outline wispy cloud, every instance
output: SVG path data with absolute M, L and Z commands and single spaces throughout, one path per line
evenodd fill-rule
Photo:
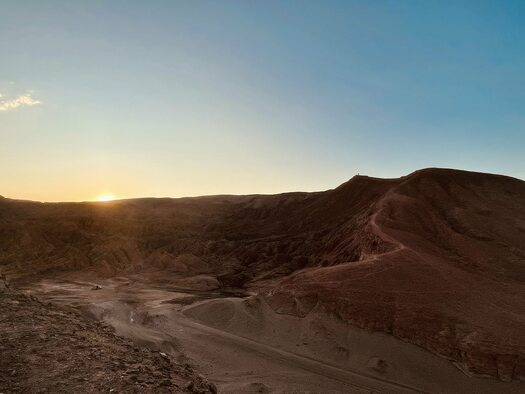
M 3 94 L 0 94 L 0 112 L 4 112 L 12 110 L 22 106 L 29 106 L 29 107 L 41 104 L 41 101 L 34 99 L 30 94 L 22 95 L 10 100 L 1 100 Z

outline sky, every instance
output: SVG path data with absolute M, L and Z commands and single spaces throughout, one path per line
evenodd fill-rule
M 43 201 L 78 201 L 98 199 L 102 195 L 122 198 L 152 196 L 183 196 L 325 190 L 336 186 L 358 173 L 381 177 L 398 177 L 424 167 L 445 167 L 504 174 L 525 180 L 525 1 L 310 1 L 306 0 L 214 1 L 100 1 L 0 0 L 0 196 Z

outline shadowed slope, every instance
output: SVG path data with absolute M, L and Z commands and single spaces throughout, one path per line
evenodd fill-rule
M 414 173 L 390 189 L 375 205 L 365 230 L 392 246 L 388 252 L 363 255 L 361 261 L 327 268 L 308 269 L 284 279 L 268 293 L 268 300 L 276 308 L 294 313 L 304 313 L 317 302 L 346 320 L 364 328 L 383 331 L 417 344 L 460 363 L 475 373 L 492 375 L 504 380 L 523 378 L 525 374 L 525 282 L 525 236 L 523 229 L 525 214 L 525 183 L 512 178 L 447 170 L 425 170 Z
M 156 280 L 171 281 L 178 286 L 197 283 L 205 289 L 215 286 L 260 289 L 274 309 L 286 313 L 304 315 L 316 305 L 360 327 L 387 332 L 456 361 L 476 373 L 493 375 L 505 380 L 524 378 L 525 327 L 525 182 L 508 177 L 452 170 L 429 169 L 419 171 L 402 178 L 389 180 L 357 176 L 334 190 L 316 193 L 292 193 L 269 196 L 219 196 L 179 199 L 144 199 L 117 201 L 109 203 L 45 204 L 4 199 L 0 201 L 0 263 L 7 274 L 28 281 L 44 276 L 55 276 L 74 271 L 90 272 L 96 276 L 110 276 L 121 273 L 140 272 Z

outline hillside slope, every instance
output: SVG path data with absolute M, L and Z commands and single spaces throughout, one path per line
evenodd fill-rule
M 363 255 L 359 261 L 325 268 L 307 269 L 282 280 L 275 288 L 270 290 L 267 297 L 277 310 L 303 314 L 318 303 L 345 320 L 364 328 L 383 331 L 449 358 L 474 373 L 496 376 L 503 380 L 524 379 L 525 372 L 525 183 L 511 178 L 446 170 L 424 170 L 410 175 L 390 189 L 374 206 L 365 230 L 392 246 L 389 251 Z
M 317 193 L 291 193 L 268 196 L 219 196 L 178 199 L 141 199 L 99 203 L 74 203 L 47 204 L 0 199 L 0 263 L 3 271 L 20 283 L 82 271 L 97 277 L 140 272 L 154 280 L 167 281 L 179 287 L 195 283 L 204 290 L 222 287 L 247 288 L 260 291 L 277 312 L 304 315 L 316 305 L 359 327 L 387 332 L 453 360 L 472 372 L 494 376 L 504 380 L 525 378 L 525 182 L 508 177 L 452 170 L 426 169 L 395 180 L 357 176 L 335 189 Z
M 71 311 L 42 303 L 31 297 L 6 289 L 0 281 L 0 352 L 0 391 L 8 393 L 22 392 L 27 393 L 47 392 L 60 393 L 83 392 L 166 393 L 211 393 L 216 392 L 215 386 L 196 374 L 191 367 L 179 364 L 170 356 L 149 350 L 138 348 L 128 341 L 116 336 L 110 328 L 98 322 L 87 319 Z

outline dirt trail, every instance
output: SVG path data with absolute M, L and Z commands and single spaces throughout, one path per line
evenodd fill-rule
M 383 379 L 365 375 L 361 373 L 343 369 L 324 363 L 320 361 L 289 352 L 254 341 L 250 339 L 231 334 L 187 319 L 182 318 L 176 322 L 185 329 L 190 330 L 195 334 L 199 333 L 206 336 L 211 336 L 229 348 L 237 348 L 250 353 L 257 357 L 266 359 L 274 364 L 283 364 L 286 368 L 297 369 L 301 369 L 307 372 L 326 378 L 335 382 L 340 382 L 340 390 L 344 390 L 347 392 L 363 392 L 406 393 L 426 393 L 423 390 Z
M 354 352 L 360 353 L 364 347 L 389 360 L 389 368 L 393 368 L 394 374 L 385 376 L 364 372 L 363 357 L 342 366 L 324 362 L 326 354 L 331 351 L 329 345 L 337 330 L 320 338 L 325 349 L 319 353 L 320 359 L 315 359 L 317 349 L 305 347 L 302 354 L 290 350 L 289 345 L 293 343 L 281 330 L 294 330 L 298 338 L 302 335 L 292 321 L 278 322 L 273 314 L 263 311 L 256 323 L 262 329 L 260 337 L 254 340 L 243 333 L 220 329 L 189 318 L 183 312 L 194 307 L 188 301 L 189 293 L 183 293 L 157 287 L 152 288 L 134 279 L 120 278 L 101 282 L 102 289 L 94 291 L 91 283 L 46 281 L 34 286 L 31 291 L 44 299 L 72 306 L 89 313 L 113 326 L 117 334 L 132 339 L 136 344 L 167 353 L 180 364 L 190 363 L 218 386 L 219 392 L 230 393 L 265 392 L 358 393 L 464 392 L 465 384 L 471 384 L 471 388 L 479 393 L 499 393 L 503 387 L 506 393 L 520 393 L 517 385 L 485 382 L 479 379 L 470 380 L 453 367 L 446 368 L 447 362 L 418 349 L 409 351 L 406 357 L 414 363 L 414 353 L 424 368 L 431 368 L 436 363 L 436 380 L 451 379 L 449 375 L 442 376 L 443 371 L 452 371 L 452 380 L 459 378 L 460 384 L 443 384 L 441 388 L 430 380 L 424 384 L 425 374 L 433 375 L 433 371 L 422 371 L 421 377 L 411 377 L 403 373 L 395 363 L 404 362 L 391 354 L 403 354 L 405 347 L 414 347 L 389 337 L 386 342 L 365 331 L 345 331 L 347 336 L 358 335 L 348 343 Z M 195 305 L 218 305 L 219 309 L 213 311 L 203 310 L 204 315 L 213 320 L 225 316 L 219 305 L 233 301 L 239 306 L 245 301 L 238 298 L 225 298 L 202 301 L 199 293 Z M 264 334 L 265 326 L 279 330 L 269 334 L 275 336 L 272 343 Z M 305 320 L 279 315 L 278 319 L 294 319 L 307 325 L 312 324 Z M 249 324 L 241 323 L 245 329 L 251 330 Z M 391 357 L 398 361 L 390 362 Z
M 270 390 L 274 392 L 351 393 L 392 392 L 405 392 L 384 390 L 388 385 L 329 366 L 315 360 L 311 360 L 209 327 L 193 321 L 184 316 L 180 311 L 181 304 L 173 304 L 178 294 L 161 290 L 141 289 L 120 284 L 111 289 L 109 283 L 103 283 L 101 290 L 93 291 L 88 284 L 76 283 L 64 283 L 62 290 L 60 282 L 48 281 L 41 284 L 35 293 L 48 300 L 73 305 L 82 310 L 90 312 L 114 327 L 118 335 L 125 336 L 139 344 L 168 353 L 179 362 L 191 362 L 205 375 L 218 386 L 219 390 L 226 393 L 263 392 Z

